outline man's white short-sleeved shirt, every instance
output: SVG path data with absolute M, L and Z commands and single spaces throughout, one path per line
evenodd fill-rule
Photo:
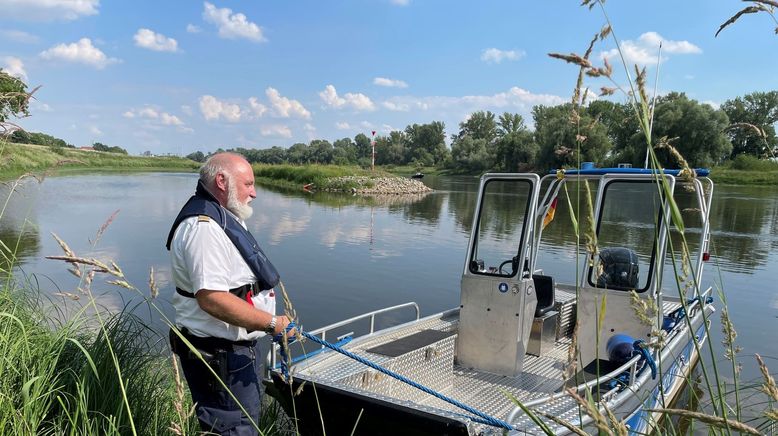
M 170 250 L 173 280 L 176 287 L 195 294 L 202 289 L 227 292 L 231 289 L 255 282 L 256 278 L 234 245 L 223 230 L 214 220 L 203 217 L 193 216 L 182 221 L 175 231 Z M 265 335 L 261 331 L 247 332 L 245 328 L 232 325 L 216 318 L 201 309 L 195 298 L 184 297 L 176 292 L 173 296 L 173 304 L 176 310 L 176 324 L 180 327 L 186 327 L 193 335 L 217 337 L 232 340 L 253 340 Z M 273 314 L 275 313 L 275 300 L 274 289 L 261 291 L 252 298 L 255 308 Z M 238 221 L 245 227 L 245 223 Z

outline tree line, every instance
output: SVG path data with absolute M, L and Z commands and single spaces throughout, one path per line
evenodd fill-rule
M 602 166 L 615 166 L 624 162 L 642 168 L 646 154 L 645 136 L 641 131 L 633 109 L 629 104 L 597 99 L 578 111 L 573 117 L 571 104 L 553 106 L 537 105 L 531 111 L 534 130 L 530 129 L 521 115 L 507 112 L 500 115 L 487 111 L 477 111 L 459 125 L 458 132 L 450 136 L 450 148 L 446 146 L 445 124 L 437 120 L 427 124 L 414 124 L 375 138 L 375 164 L 382 165 L 436 166 L 457 173 L 478 173 L 486 171 L 545 171 L 552 168 L 575 167 L 579 161 L 593 161 Z M 693 167 L 716 166 L 743 154 L 761 158 L 774 158 L 778 147 L 775 125 L 778 120 L 778 91 L 752 93 L 727 101 L 719 108 L 691 99 L 683 93 L 673 92 L 657 98 L 654 104 L 652 138 L 658 158 L 668 168 L 679 167 L 675 150 Z M 276 147 L 265 149 L 234 148 L 229 150 L 243 154 L 250 162 L 272 164 L 329 164 L 370 166 L 372 150 L 371 138 L 361 133 L 352 138 L 344 138 L 331 142 L 318 138 L 307 143 L 296 143 L 288 148 Z M 202 162 L 208 156 L 198 151 L 186 157 Z

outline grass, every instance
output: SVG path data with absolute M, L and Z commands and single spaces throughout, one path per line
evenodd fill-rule
M 89 151 L 66 148 L 11 143 L 0 141 L 0 180 L 8 180 L 27 173 L 56 170 L 129 170 L 133 171 L 144 170 L 161 170 L 194 171 L 199 168 L 200 164 L 191 160 L 177 157 L 154 157 L 130 156 L 121 154 Z
M 381 177 L 393 177 L 388 173 L 382 170 L 370 171 L 357 166 L 321 165 L 317 164 L 299 165 L 283 164 L 279 165 L 253 164 L 254 174 L 259 183 L 268 184 L 298 189 L 305 185 L 311 184 L 316 190 L 347 191 L 353 188 L 358 189 L 370 181 L 362 183 L 348 179 L 354 176 L 370 178 Z
M 745 155 L 740 155 L 726 164 L 712 169 L 711 178 L 721 184 L 758 185 L 773 185 L 778 184 L 778 162 L 768 160 L 758 159 L 756 157 Z

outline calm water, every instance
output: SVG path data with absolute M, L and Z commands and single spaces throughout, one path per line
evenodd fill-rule
M 259 187 L 249 227 L 282 274 L 282 279 L 304 326 L 310 329 L 377 308 L 415 300 L 426 315 L 454 307 L 459 304 L 459 282 L 472 220 L 478 180 L 473 177 L 427 177 L 424 181 L 436 191 L 423 197 L 369 198 L 272 190 Z M 77 293 L 78 280 L 59 262 L 42 258 L 63 253 L 50 233 L 58 234 L 80 256 L 115 260 L 131 282 L 146 293 L 150 266 L 154 268 L 164 312 L 173 315 L 168 301 L 173 293 L 165 241 L 171 222 L 196 185 L 195 174 L 136 174 L 82 175 L 48 178 L 41 184 L 29 180 L 11 196 L 0 222 L 0 238 L 7 246 L 16 248 L 20 273 L 16 274 L 48 294 L 63 291 Z M 706 282 L 724 290 L 739 334 L 745 379 L 759 375 L 749 356 L 755 353 L 778 358 L 778 343 L 769 332 L 778 328 L 778 188 L 717 186 L 712 212 L 713 240 L 712 260 L 706 266 Z M 137 294 L 105 284 L 104 277 L 96 279 L 93 288 L 103 306 L 117 309 L 138 300 Z M 570 246 L 547 246 L 545 267 L 548 273 L 559 274 L 566 259 L 576 256 Z M 116 210 L 116 216 L 98 241 L 97 231 Z M 79 304 L 55 296 L 58 305 L 72 308 Z M 712 326 L 716 346 L 720 340 L 718 317 Z M 625 210 L 641 208 L 639 204 L 625 204 Z M 775 371 L 778 360 L 772 359 L 767 362 Z M 0 201 L 8 198 L 8 187 L 4 188 Z

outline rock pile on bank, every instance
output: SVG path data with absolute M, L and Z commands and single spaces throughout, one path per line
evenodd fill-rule
M 330 179 L 328 186 L 325 190 L 331 191 L 350 192 L 365 194 L 414 194 L 430 192 L 433 190 L 419 180 L 401 177 L 378 177 L 374 178 L 361 176 L 347 176 Z

